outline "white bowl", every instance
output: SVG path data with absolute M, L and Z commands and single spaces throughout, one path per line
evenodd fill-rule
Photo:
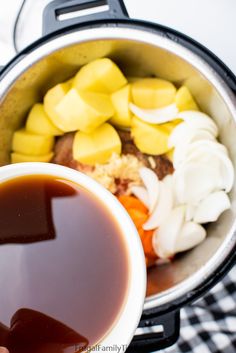
M 48 175 L 63 178 L 75 183 L 91 192 L 106 206 L 117 221 L 123 234 L 129 258 L 129 282 L 127 291 L 122 308 L 121 308 L 117 318 L 108 332 L 93 348 L 93 352 L 98 352 L 102 349 L 109 352 L 109 347 L 121 347 L 120 351 L 123 353 L 131 341 L 140 319 L 142 313 L 146 290 L 146 269 L 144 256 L 141 242 L 136 229 L 130 218 L 118 200 L 112 194 L 91 178 L 79 172 L 66 167 L 48 163 L 19 163 L 0 167 L 0 183 L 18 177 L 28 175 Z M 112 282 L 107 285 L 112 285 Z

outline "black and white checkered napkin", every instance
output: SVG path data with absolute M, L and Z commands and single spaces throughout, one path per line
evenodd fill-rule
M 162 353 L 236 353 L 236 265 L 225 278 L 218 284 L 203 298 L 189 306 L 181 310 L 181 324 L 180 337 L 177 343 L 172 347 L 159 351 Z

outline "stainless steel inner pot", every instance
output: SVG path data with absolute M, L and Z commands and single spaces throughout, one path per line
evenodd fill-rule
M 214 70 L 202 59 L 192 52 L 179 44 L 160 35 L 147 32 L 143 30 L 127 28 L 93 28 L 73 32 L 52 39 L 36 48 L 27 55 L 20 58 L 18 62 L 5 74 L 0 83 L 0 165 L 8 164 L 11 147 L 12 132 L 23 125 L 27 112 L 34 103 L 41 100 L 47 89 L 59 82 L 67 79 L 74 74 L 83 65 L 96 58 L 107 56 L 114 60 L 128 76 L 138 76 L 153 75 L 170 80 L 177 85 L 184 84 L 189 87 L 201 109 L 213 117 L 219 127 L 220 133 L 220 139 L 228 148 L 232 161 L 236 166 L 236 99 L 232 92 Z M 207 239 L 199 246 L 177 258 L 171 265 L 160 267 L 157 271 L 158 280 L 157 293 L 146 297 L 145 309 L 169 303 L 198 286 L 212 274 L 221 264 L 235 245 L 236 241 L 235 227 L 236 209 L 236 186 L 231 193 L 232 209 L 224 213 L 217 222 L 209 226 Z
M 46 91 L 54 85 L 73 76 L 81 66 L 99 57 L 109 57 L 119 65 L 127 76 L 147 76 L 154 75 L 171 81 L 177 86 L 184 84 L 189 88 L 202 110 L 212 116 L 220 129 L 220 140 L 228 148 L 232 161 L 236 167 L 236 97 L 225 81 L 204 59 L 185 46 L 157 31 L 148 31 L 142 26 L 133 26 L 128 23 L 123 22 L 121 26 L 111 25 L 93 25 L 76 28 L 47 37 L 29 48 L 17 57 L 7 68 L 0 79 L 0 165 L 8 164 L 10 160 L 11 141 L 13 132 L 24 124 L 26 114 L 35 102 L 41 101 Z M 236 243 L 236 183 L 230 195 L 232 204 L 232 209 L 223 214 L 218 221 L 208 227 L 208 235 L 205 241 L 196 248 L 177 257 L 171 264 L 159 267 L 149 272 L 149 294 L 146 299 L 144 308 L 147 312 L 153 308 L 164 307 L 171 307 L 173 302 L 177 302 L 183 297 L 190 298 L 194 290 L 206 282 L 219 271 L 235 247 Z

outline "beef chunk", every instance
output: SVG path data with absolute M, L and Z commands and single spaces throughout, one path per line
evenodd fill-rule
M 72 150 L 74 135 L 76 133 L 68 133 L 58 138 L 54 149 L 54 156 L 52 160 L 52 162 L 58 164 L 66 166 L 77 170 L 83 172 L 93 171 L 93 167 L 88 165 L 83 164 L 74 160 L 73 157 Z

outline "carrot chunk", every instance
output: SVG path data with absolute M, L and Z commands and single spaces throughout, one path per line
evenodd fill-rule
M 152 243 L 153 232 L 152 230 L 146 231 L 142 228 L 143 224 L 147 221 L 148 217 L 149 217 L 148 210 L 144 204 L 139 200 L 135 197 L 131 196 L 123 195 L 118 197 L 118 199 L 127 211 L 129 215 L 134 223 L 138 231 L 142 244 L 145 256 L 147 268 L 151 266 L 156 262 L 157 256 L 154 251 Z
M 131 208 L 136 209 L 142 212 L 147 213 L 148 213 L 148 210 L 144 204 L 139 200 L 136 197 L 124 195 L 120 195 L 122 196 L 118 196 L 118 199 L 125 208 L 127 210 Z
M 141 227 L 146 221 L 148 219 L 148 215 L 146 214 L 145 213 L 133 208 L 127 210 L 137 229 Z
M 144 250 L 146 256 L 150 258 L 157 258 L 157 257 L 154 251 L 152 243 L 153 233 L 153 231 L 144 231 L 144 233 L 141 239 Z

